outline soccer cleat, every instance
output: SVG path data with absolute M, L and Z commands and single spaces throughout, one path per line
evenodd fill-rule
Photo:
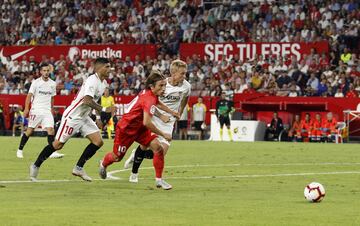
M 99 174 L 102 179 L 106 179 L 107 177 L 107 173 L 106 169 L 103 165 L 102 163 L 104 162 L 101 160 L 100 159 L 99 166 Z
M 129 178 L 129 182 L 134 183 L 138 183 L 138 174 L 136 173 L 131 173 L 130 177 Z
M 39 167 L 38 167 L 33 164 L 31 164 L 30 167 L 30 180 L 34 182 L 38 181 L 37 180 L 37 178 L 39 171 Z
M 133 149 L 129 157 L 125 162 L 124 165 L 124 169 L 128 169 L 131 168 L 134 162 L 135 155 L 136 149 Z
M 23 155 L 23 151 L 18 149 L 16 154 L 17 158 L 24 158 Z
M 158 179 L 160 180 L 156 180 L 156 187 L 159 188 L 163 188 L 164 190 L 168 190 L 172 189 L 172 186 L 162 179 Z
M 57 158 L 61 158 L 65 155 L 60 153 L 56 151 L 52 153 L 49 157 L 50 158 L 59 159 Z
M 75 166 L 73 169 L 72 173 L 74 176 L 78 176 L 82 178 L 84 180 L 90 182 L 92 181 L 92 178 L 88 176 L 83 168 L 78 166 Z

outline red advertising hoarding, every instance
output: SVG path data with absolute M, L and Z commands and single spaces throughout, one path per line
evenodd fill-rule
M 186 43 L 182 43 L 180 46 L 180 55 L 183 60 L 194 55 L 197 55 L 203 58 L 207 55 L 211 61 L 217 61 L 221 60 L 224 56 L 228 59 L 232 59 L 233 57 L 237 55 L 241 61 L 252 60 L 256 56 L 263 55 L 264 57 L 271 56 L 283 56 L 287 57 L 294 56 L 299 60 L 301 59 L 304 54 L 309 54 L 313 48 L 320 54 L 329 52 L 329 46 L 327 41 L 320 41 L 322 42 L 302 43 L 272 43 L 268 42 L 248 43 L 194 43 L 190 44 Z
M 157 53 L 156 46 L 144 44 L 145 45 L 137 44 L 119 44 L 117 45 L 89 45 L 69 46 L 65 45 L 57 46 L 0 46 L 0 59 L 5 63 L 4 58 L 10 57 L 12 61 L 13 60 L 22 60 L 22 56 L 26 56 L 28 59 L 31 55 L 35 57 L 35 61 L 39 62 L 42 60 L 42 56 L 53 57 L 57 60 L 59 59 L 60 55 L 67 56 L 72 60 L 77 55 L 82 58 L 95 58 L 99 57 L 112 58 L 118 58 L 123 59 L 128 55 L 133 61 L 137 54 L 142 61 L 146 56 L 150 56 L 151 58 L 155 58 Z

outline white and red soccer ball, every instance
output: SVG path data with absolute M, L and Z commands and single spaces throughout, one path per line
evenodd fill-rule
M 314 182 L 312 182 L 305 187 L 304 192 L 305 199 L 309 201 L 310 202 L 320 202 L 324 199 L 325 195 L 325 191 L 324 187 L 320 183 Z

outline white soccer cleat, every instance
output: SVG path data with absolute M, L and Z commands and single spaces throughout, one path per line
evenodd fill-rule
M 18 149 L 16 154 L 17 158 L 24 158 L 23 155 L 23 151 Z
M 31 164 L 30 167 L 30 180 L 34 182 L 38 181 L 37 178 L 39 171 L 39 167 L 38 167 L 33 164 Z
M 75 166 L 73 169 L 72 173 L 74 176 L 78 176 L 82 178 L 84 180 L 90 182 L 92 181 L 92 178 L 88 176 L 83 168 L 78 166 Z
M 130 177 L 129 178 L 129 182 L 134 183 L 138 183 L 138 173 L 134 174 L 136 173 L 131 173 Z
M 172 186 L 162 179 L 156 179 L 156 187 L 159 188 L 163 188 L 164 190 L 168 190 L 172 189 Z
M 128 169 L 131 168 L 134 162 L 135 155 L 136 149 L 133 149 L 129 157 L 125 162 L 124 165 L 124 169 Z
M 99 174 L 102 179 L 106 179 L 107 177 L 107 173 L 106 169 L 103 165 L 102 163 L 104 162 L 101 160 L 100 159 L 99 166 Z
M 56 151 L 52 153 L 49 157 L 50 158 L 56 159 L 63 158 L 64 154 L 60 153 Z

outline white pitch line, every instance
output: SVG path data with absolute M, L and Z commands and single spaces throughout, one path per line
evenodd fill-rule
M 166 168 L 187 168 L 206 167 L 223 167 L 244 166 L 293 166 L 320 166 L 325 165 L 323 166 L 330 165 L 360 165 L 360 163 L 359 162 L 349 163 L 344 163 L 328 162 L 324 162 L 322 163 L 264 163 L 244 164 L 239 163 L 231 164 L 207 164 L 201 165 L 203 164 L 184 165 L 170 166 L 166 166 Z M 108 176 L 113 176 L 113 174 L 126 171 L 128 171 L 131 169 L 122 169 L 120 170 L 116 170 L 108 172 Z M 153 169 L 153 167 L 142 167 L 139 169 L 144 170 Z
M 250 175 L 240 175 L 218 176 L 212 176 L 178 177 L 167 177 L 167 179 L 210 179 L 233 178 L 244 178 L 267 177 L 295 176 L 318 175 L 325 175 L 348 174 L 360 174 L 360 171 L 346 171 L 342 172 L 304 173 L 282 174 L 272 174 L 256 175 L 258 174 Z M 353 163 L 343 163 L 327 162 L 322 163 L 301 163 L 269 164 L 265 163 L 253 164 L 225 164 L 203 165 L 199 164 L 189 165 L 167 166 L 165 168 L 185 168 L 208 167 L 220 167 L 243 166 L 297 166 L 320 165 L 360 165 L 360 163 L 355 162 Z M 70 182 L 82 182 L 82 180 L 77 180 L 63 179 L 61 180 L 40 180 L 37 182 L 33 182 L 29 180 L 0 181 L 0 184 L 30 183 L 47 183 Z M 131 169 L 122 169 L 120 170 L 116 170 L 108 172 L 108 179 L 104 181 L 118 180 L 122 180 L 123 179 L 112 175 L 121 172 L 129 171 Z M 154 169 L 152 167 L 143 167 L 142 170 Z M 102 179 L 93 179 L 93 181 L 103 181 Z
M 194 179 L 212 179 L 241 178 L 249 178 L 268 177 L 282 177 L 299 176 L 318 175 L 330 175 L 349 174 L 360 174 L 360 171 L 344 171 L 342 172 L 328 172 L 308 173 L 303 173 L 283 174 L 264 174 L 244 175 L 239 175 L 219 176 L 212 176 L 184 177 L 170 177 L 167 179 L 185 179 L 189 180 Z
M 203 179 L 216 179 L 237 178 L 249 178 L 270 177 L 284 177 L 299 176 L 320 175 L 331 175 L 352 174 L 360 174 L 360 171 L 348 171 L 338 172 L 334 171 L 336 172 L 321 172 L 311 173 L 313 172 L 298 173 L 266 174 L 255 174 L 243 175 L 213 176 L 205 176 L 183 177 L 167 177 L 167 179 L 175 180 L 178 179 L 186 180 Z M 6 184 L 27 183 L 48 183 L 69 182 L 80 182 L 87 183 L 80 180 L 72 180 L 65 179 L 61 180 L 40 180 L 36 182 L 33 182 L 29 180 L 6 181 L 0 181 L 0 184 Z M 113 177 L 111 178 L 113 179 L 108 179 L 104 180 L 100 179 L 95 179 L 92 181 L 108 181 L 121 180 L 121 178 Z M 149 178 L 143 178 L 141 179 L 148 180 L 150 179 Z

